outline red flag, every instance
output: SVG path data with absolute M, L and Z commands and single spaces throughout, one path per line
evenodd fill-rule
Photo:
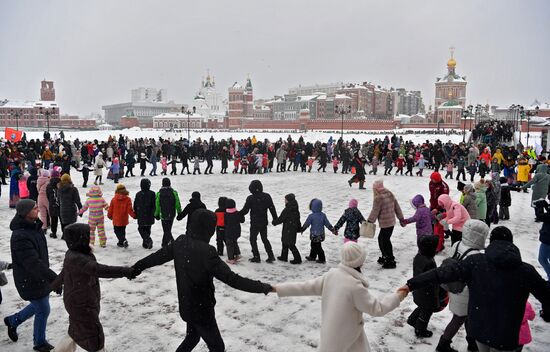
M 23 135 L 23 132 L 10 128 L 5 128 L 5 139 L 14 143 L 15 143 L 21 140 Z

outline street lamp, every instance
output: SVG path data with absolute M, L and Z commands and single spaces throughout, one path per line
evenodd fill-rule
M 530 122 L 531 116 L 538 116 L 539 110 L 539 106 L 537 106 L 536 105 L 534 113 L 533 111 L 527 111 L 527 140 L 526 144 L 527 148 L 529 146 L 530 128 Z
M 522 146 L 521 132 L 522 134 L 522 122 L 525 116 L 524 107 L 522 106 L 516 106 L 517 111 L 517 115 L 519 118 L 519 142 Z
M 343 133 L 344 121 L 344 117 L 346 114 L 350 114 L 352 109 L 350 104 L 347 108 L 344 106 L 340 106 L 336 105 L 335 108 L 335 114 L 339 114 L 341 117 L 341 138 L 343 142 Z
M 16 120 L 16 129 L 19 130 L 19 118 L 22 113 L 22 109 L 19 109 L 19 111 L 11 109 L 10 112 L 12 116 L 15 116 Z
M 188 139 L 187 139 L 189 146 L 190 144 L 190 116 L 191 114 L 195 114 L 196 110 L 196 108 L 197 107 L 193 106 L 192 111 L 188 109 L 187 110 L 185 106 L 182 106 L 181 109 L 182 114 L 187 114 L 188 119 L 187 124 Z
M 463 123 L 463 144 L 465 141 L 465 134 L 466 118 L 470 117 L 472 114 L 473 105 L 469 105 L 466 110 L 465 108 L 462 113 Z M 471 130 L 471 121 L 470 123 L 470 132 Z

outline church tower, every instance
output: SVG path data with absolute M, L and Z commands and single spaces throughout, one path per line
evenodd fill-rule
M 447 63 L 447 74 L 442 78 L 438 77 L 435 83 L 435 110 L 436 122 L 448 124 L 460 124 L 461 115 L 466 103 L 466 88 L 467 82 L 465 76 L 459 76 L 456 72 L 457 63 L 454 57 L 454 47 L 450 47 L 450 57 Z
M 43 80 L 41 83 L 40 96 L 40 100 L 43 101 L 55 101 L 55 94 L 54 83 L 53 81 L 49 81 Z

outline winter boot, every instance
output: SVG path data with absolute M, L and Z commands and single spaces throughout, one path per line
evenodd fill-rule
M 352 187 L 352 181 L 350 180 L 348 180 L 348 183 L 349 187 Z
M 273 256 L 269 256 L 267 260 L 266 261 L 267 263 L 271 263 L 270 264 L 275 262 L 275 257 Z
M 315 261 L 316 259 L 312 257 L 308 256 L 307 256 L 304 258 L 308 261 Z
M 437 346 L 436 349 L 437 352 L 458 352 L 456 349 L 452 348 L 451 343 L 453 341 L 443 339 L 443 337 L 441 337 Z
M 383 265 L 385 262 L 386 261 L 384 257 L 379 257 L 377 261 L 378 264 Z
M 33 350 L 41 352 L 49 352 L 53 350 L 54 348 L 54 346 L 53 346 L 47 342 L 44 343 L 33 347 Z
M 396 268 L 396 264 L 395 260 L 393 260 L 387 259 L 384 263 L 382 267 L 385 269 L 394 269 Z
M 258 257 L 253 257 L 249 259 L 249 262 L 256 263 L 260 263 L 261 261 L 262 260 Z
M 297 264 L 301 264 L 302 262 L 300 258 L 296 258 L 292 260 L 291 259 L 290 263 L 295 265 Z
M 8 317 L 4 318 L 4 322 L 7 327 L 8 335 L 11 341 L 16 342 L 18 341 L 18 337 L 17 328 L 11 325 L 9 322 Z
M 285 262 L 289 261 L 288 260 L 288 259 L 281 256 L 279 256 L 278 255 L 277 260 Z
M 433 333 L 433 332 L 427 329 L 428 323 L 428 321 L 425 321 L 419 317 L 416 321 L 415 328 L 415 333 L 416 337 L 423 338 L 427 338 L 432 337 Z
M 359 189 L 365 189 L 367 188 L 363 187 L 364 183 L 364 181 L 360 181 L 359 184 Z

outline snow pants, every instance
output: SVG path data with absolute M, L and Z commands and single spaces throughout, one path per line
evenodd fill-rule
M 176 352 L 191 352 L 199 342 L 202 337 L 207 346 L 209 351 L 214 352 L 225 352 L 225 347 L 224 342 L 219 331 L 215 317 L 211 317 L 208 322 L 199 324 L 195 323 L 187 322 L 187 330 L 185 339 L 177 349 Z
M 274 259 L 273 251 L 270 243 L 267 237 L 267 225 L 260 227 L 250 227 L 250 242 L 252 250 L 253 256 L 256 258 L 260 258 L 257 242 L 258 233 L 259 234 L 264 245 L 264 247 L 269 259 Z
M 89 218 L 88 223 L 90 227 L 90 245 L 94 246 L 95 242 L 95 232 L 97 228 L 97 230 L 99 238 L 99 242 L 101 247 L 105 247 L 106 243 L 106 239 L 104 221 L 104 217 L 99 217 L 101 218 Z

